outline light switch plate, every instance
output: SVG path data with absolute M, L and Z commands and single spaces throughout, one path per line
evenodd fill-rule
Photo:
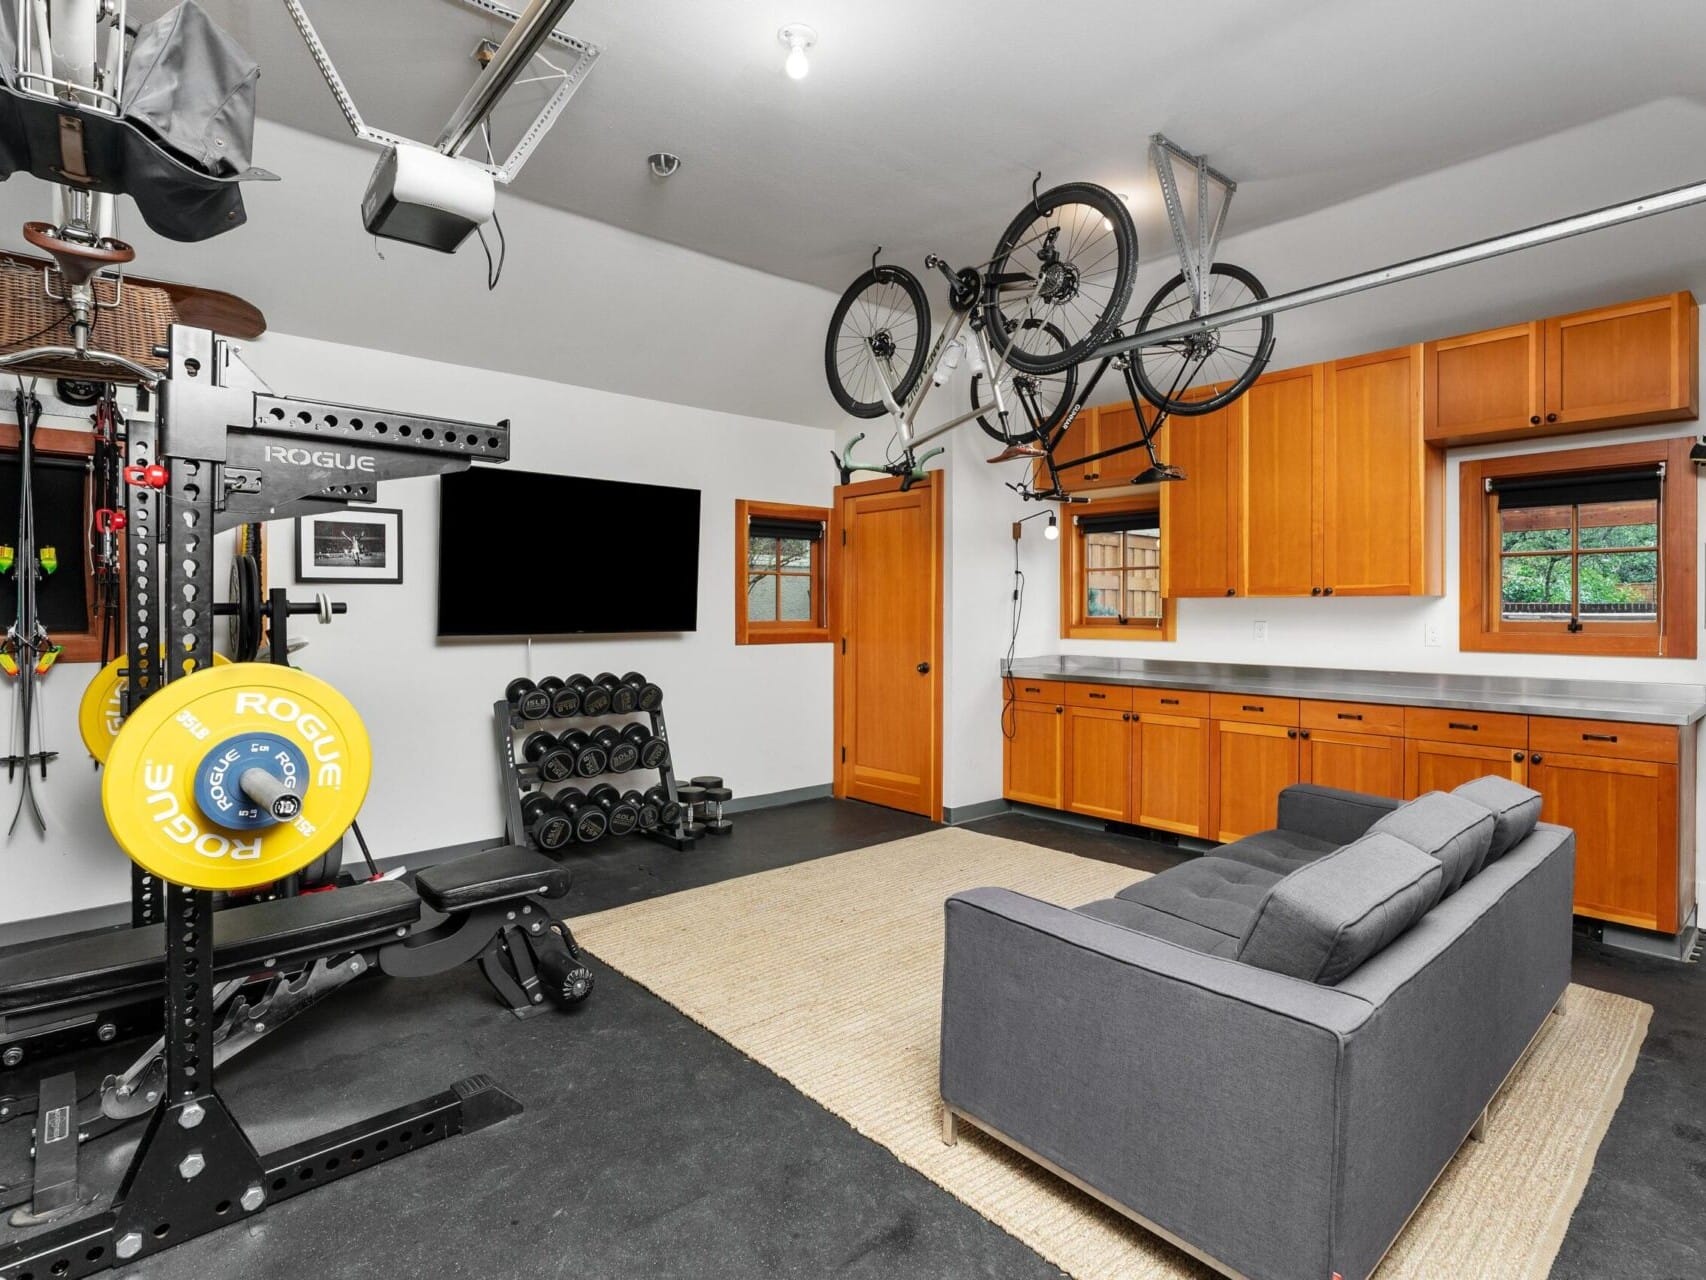
M 1268 623 L 1264 620 L 1258 620 L 1253 623 L 1253 639 L 1257 642 L 1266 642 L 1268 638 Z
M 1443 643 L 1443 636 L 1442 627 L 1437 622 L 1429 622 L 1424 624 L 1424 645 L 1430 647 L 1441 647 Z

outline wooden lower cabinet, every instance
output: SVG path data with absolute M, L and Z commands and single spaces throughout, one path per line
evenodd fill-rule
M 1052 702 L 1030 701 L 1022 698 L 1007 704 L 1005 728 L 1011 728 L 1011 735 L 1005 744 L 1004 767 L 1004 796 L 1017 802 L 1058 809 L 1063 807 L 1063 739 L 1064 705 Z
M 1132 773 L 1133 737 L 1130 712 L 1068 705 L 1064 713 L 1064 807 L 1071 812 L 1118 822 L 1128 821 Z
M 1146 712 L 1134 717 L 1134 749 L 1130 793 L 1130 821 L 1142 826 L 1205 839 L 1210 831 L 1211 721 L 1196 717 Z
M 1402 738 L 1332 729 L 1301 730 L 1299 781 L 1375 795 L 1398 798 L 1404 795 L 1404 742 Z
M 1677 929 L 1677 873 L 1678 771 L 1674 764 L 1547 753 L 1529 767 L 1529 783 L 1543 795 L 1542 820 L 1574 828 L 1576 835 L 1575 909 L 1580 913 L 1641 928 L 1673 932 Z
M 1214 839 L 1226 843 L 1277 826 L 1277 799 L 1280 791 L 1299 781 L 1299 730 L 1281 725 L 1214 720 L 1212 774 L 1214 781 Z
M 1519 748 L 1490 744 L 1428 741 L 1407 739 L 1405 743 L 1405 785 L 1402 798 L 1411 799 L 1431 791 L 1449 791 L 1461 784 L 1489 774 L 1500 774 L 1527 786 L 1526 752 Z

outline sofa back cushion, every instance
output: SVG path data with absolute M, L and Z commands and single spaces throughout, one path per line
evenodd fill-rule
M 1440 896 L 1442 863 L 1395 836 L 1382 832 L 1372 833 L 1291 873 L 1271 888 L 1241 942 L 1236 958 L 1252 965 L 1323 984 L 1332 984 L 1345 977 L 1411 927 Z
M 1542 801 L 1541 793 L 1503 777 L 1488 775 L 1458 786 L 1452 794 L 1470 801 L 1491 813 L 1494 819 L 1494 831 L 1485 862 L 1491 862 L 1501 857 L 1532 833 L 1539 819 Z
M 1484 807 L 1467 798 L 1442 792 L 1429 792 L 1409 802 L 1376 821 L 1369 830 L 1389 833 L 1438 860 L 1442 866 L 1441 897 L 1451 894 L 1478 871 L 1486 860 L 1495 829 L 1494 816 Z

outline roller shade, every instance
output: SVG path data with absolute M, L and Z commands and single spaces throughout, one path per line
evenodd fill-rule
M 791 520 L 768 518 L 752 518 L 749 522 L 749 538 L 757 540 L 774 539 L 820 541 L 824 534 L 824 524 L 818 521 Z
M 1159 511 L 1138 511 L 1106 515 L 1082 516 L 1076 517 L 1077 527 L 1085 533 L 1147 532 L 1159 534 Z
M 1662 465 L 1654 464 L 1644 467 L 1578 475 L 1557 475 L 1523 478 L 1489 478 L 1487 490 L 1496 495 L 1501 510 L 1654 500 L 1660 498 L 1664 473 Z

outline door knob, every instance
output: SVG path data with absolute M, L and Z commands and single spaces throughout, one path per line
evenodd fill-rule
M 930 671 L 930 665 L 928 661 L 917 664 L 917 671 L 921 674 L 928 674 Z

